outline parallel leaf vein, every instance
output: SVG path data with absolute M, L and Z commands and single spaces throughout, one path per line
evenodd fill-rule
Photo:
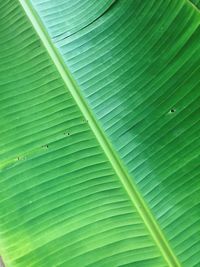
M 118 176 L 129 197 L 139 213 L 166 261 L 167 261 L 168 265 L 174 267 L 180 267 L 181 265 L 178 260 L 165 237 L 160 228 L 139 192 L 136 185 L 132 181 L 132 180 L 125 167 L 116 153 L 109 142 L 100 126 L 96 120 L 81 93 L 76 83 L 73 79 L 57 49 L 52 42 L 50 38 L 38 16 L 35 11 L 32 7 L 30 3 L 25 0 L 19 0 L 20 3 L 38 35 L 46 49 L 63 80 L 75 101 L 85 118 L 88 122 L 90 127 L 111 164 Z

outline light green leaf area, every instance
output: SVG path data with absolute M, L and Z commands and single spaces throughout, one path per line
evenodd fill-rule
M 200 184 L 199 180 L 200 166 L 200 107 L 200 14 L 195 6 L 187 0 L 115 0 L 96 1 L 92 0 L 6 0 L 0 2 L 0 185 L 0 252 L 6 267 L 53 267 L 57 266 L 70 267 L 181 267 L 198 267 L 200 263 Z
M 200 187 L 199 177 L 200 165 L 200 107 L 200 14 L 194 5 L 188 1 L 180 0 L 145 1 L 135 0 L 119 0 L 100 18 L 92 24 L 75 35 L 55 42 L 70 71 L 104 131 L 137 185 L 142 196 L 151 210 L 174 252 L 178 257 L 183 266 L 200 266 Z M 41 9 L 35 4 L 38 0 L 32 0 L 33 5 L 46 26 L 49 27 L 46 17 L 41 14 Z M 54 1 L 48 1 L 47 14 L 51 16 L 50 8 Z
M 0 53 L 0 139 L 0 178 L 0 251 L 6 267 L 15 266 L 25 267 L 36 266 L 122 266 L 130 264 L 137 266 L 167 266 L 159 250 L 148 231 L 143 221 L 128 196 L 99 144 L 69 92 L 32 27 L 18 1 L 13 0 L 0 3 L 1 20 L 0 35 L 1 48 Z
M 36 7 L 41 11 L 41 17 L 46 17 L 47 26 L 50 33 L 54 38 L 56 40 L 62 39 L 74 34 L 78 31 L 86 27 L 96 20 L 106 12 L 112 5 L 115 0 L 111 0 L 95 1 L 88 0 L 58 1 L 51 1 L 50 6 L 48 1 L 39 0 L 35 2 Z

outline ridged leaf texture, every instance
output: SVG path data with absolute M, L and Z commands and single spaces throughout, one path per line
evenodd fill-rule
M 189 0 L 199 9 L 200 9 L 200 0 Z
M 200 122 L 200 2 L 193 0 L 102 0 L 0 0 L 0 190 L 0 254 L 6 267 L 53 267 L 57 266 L 72 267 L 196 267 L 200 266 Z

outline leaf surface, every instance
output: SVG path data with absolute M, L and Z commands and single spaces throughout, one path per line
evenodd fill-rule
M 200 249 L 200 215 L 199 152 L 200 114 L 199 110 L 200 14 L 192 4 L 185 0 L 142 1 L 136 0 L 100 1 L 34 0 L 29 2 L 20 0 L 21 6 L 18 1 L 7 1 L 1 4 L 1 61 L 0 66 L 1 88 L 1 181 L 0 228 L 2 256 L 7 266 L 157 266 L 198 266 Z
M 200 8 L 200 1 L 198 0 L 190 0 L 192 4 L 193 3 L 199 10 Z

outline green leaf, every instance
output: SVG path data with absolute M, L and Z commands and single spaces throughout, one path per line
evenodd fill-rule
M 0 57 L 0 84 L 1 88 L 0 123 L 0 170 L 1 174 L 0 201 L 0 251 L 6 266 L 97 266 L 101 267 L 128 266 L 140 267 L 159 266 L 200 266 L 200 213 L 199 152 L 200 114 L 199 110 L 200 14 L 193 4 L 185 0 L 163 0 L 159 1 L 121 0 L 111 1 L 71 0 L 37 0 L 27 1 L 7 0 L 0 3 L 0 40 L 1 44 Z
M 198 8 L 200 9 L 200 0 L 190 0 L 191 2 L 192 3 Z
M 96 20 L 101 16 L 111 7 L 115 0 L 94 1 L 84 0 L 83 1 L 77 0 L 72 1 L 60 1 L 59 3 L 55 1 L 51 1 L 51 6 L 49 6 L 49 2 L 39 1 L 34 2 L 40 10 L 42 16 L 46 16 L 47 20 L 47 25 L 50 35 L 54 36 L 54 40 L 68 37 L 72 35 L 86 27 L 92 23 Z M 52 15 L 50 17 L 48 12 Z M 58 16 L 59 13 L 59 18 Z

